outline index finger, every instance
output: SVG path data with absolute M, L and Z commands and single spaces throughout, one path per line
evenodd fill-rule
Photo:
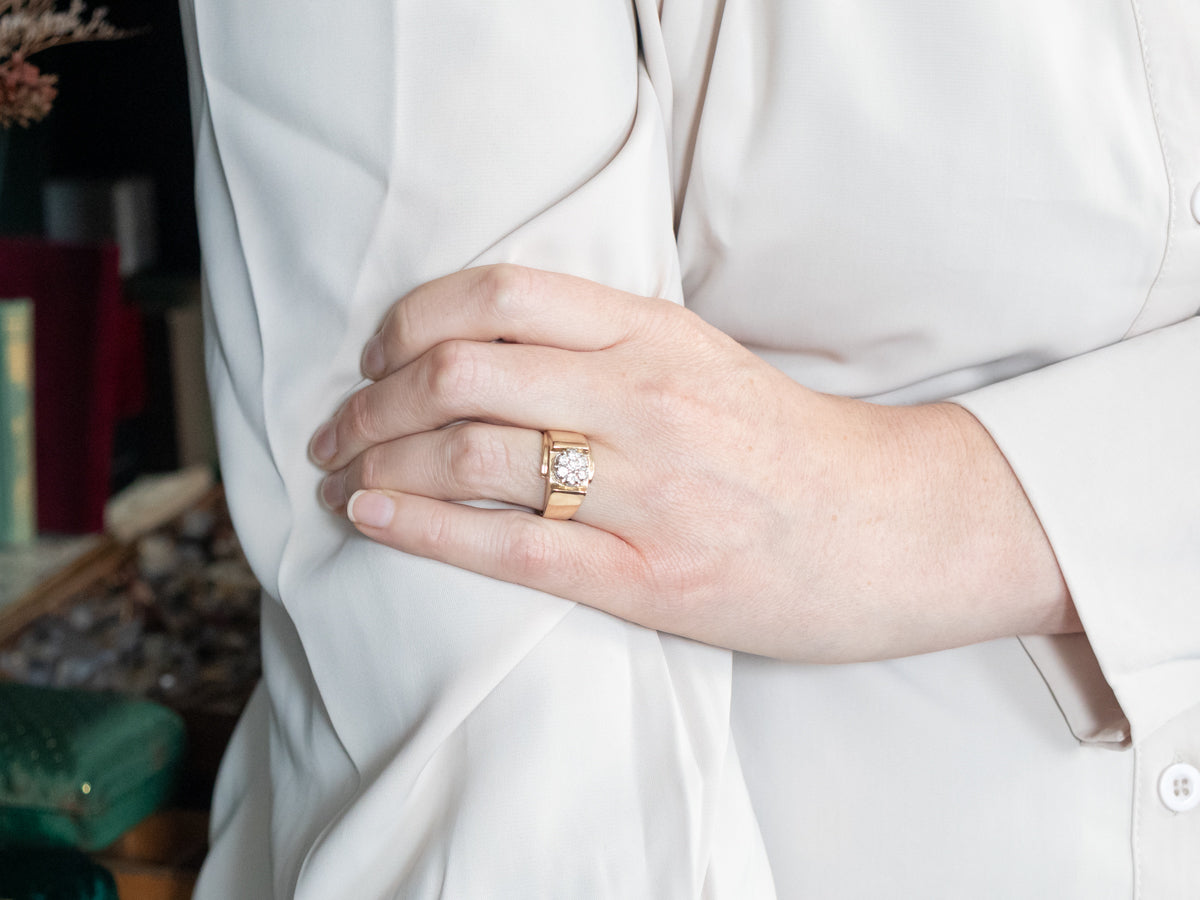
M 379 331 L 366 345 L 361 365 L 365 377 L 377 380 L 411 362 L 436 345 L 454 339 L 538 344 L 569 350 L 587 351 L 605 349 L 622 341 L 632 333 L 651 300 L 577 277 L 509 264 L 501 264 L 463 270 L 419 286 L 392 306 Z

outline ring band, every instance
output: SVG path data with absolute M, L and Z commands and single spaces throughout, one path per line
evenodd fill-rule
M 594 466 L 587 437 L 575 432 L 555 430 L 543 431 L 541 473 L 545 479 L 545 493 L 542 515 L 548 519 L 569 520 L 578 509 L 587 493 L 588 486 L 594 475 Z

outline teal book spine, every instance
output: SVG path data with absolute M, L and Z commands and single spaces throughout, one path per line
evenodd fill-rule
M 30 542 L 37 536 L 34 437 L 34 414 L 33 305 L 28 299 L 0 300 L 0 543 L 14 544 Z

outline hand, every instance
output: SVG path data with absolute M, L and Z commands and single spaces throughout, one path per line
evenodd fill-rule
M 1079 630 L 1079 626 L 1052 552 L 1018 483 L 986 431 L 965 410 L 950 404 L 892 408 L 820 394 L 799 385 L 693 314 L 667 301 L 638 297 L 574 277 L 504 265 L 460 272 L 424 285 L 396 303 L 364 353 L 363 372 L 375 381 L 350 397 L 314 438 L 310 453 L 330 473 L 320 489 L 330 508 L 346 508 L 360 532 L 389 546 L 590 605 L 637 623 L 733 649 L 807 661 L 847 661 L 905 655 L 1019 633 Z M 596 475 L 573 520 L 556 522 L 522 510 L 476 508 L 448 501 L 487 499 L 541 509 L 541 432 L 547 428 L 581 432 L 589 438 Z

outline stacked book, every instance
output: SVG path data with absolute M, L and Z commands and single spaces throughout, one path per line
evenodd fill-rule
M 77 244 L 41 240 L 0 238 L 0 297 L 29 297 L 33 303 L 10 301 L 0 303 L 5 310 L 5 442 L 20 441 L 4 454 L 2 497 L 37 499 L 35 528 L 32 507 L 7 505 L 0 515 L 13 523 L 2 536 L 10 540 L 26 538 L 37 530 L 70 535 L 102 531 L 104 506 L 109 496 L 116 423 L 144 406 L 145 382 L 142 324 L 138 310 L 125 302 L 116 244 Z M 9 376 L 20 368 L 26 371 L 17 379 Z
M 33 358 L 34 354 L 33 305 L 29 299 L 0 300 L 0 544 L 25 544 L 33 539 L 37 531 L 35 474 L 33 382 L 34 374 Z

